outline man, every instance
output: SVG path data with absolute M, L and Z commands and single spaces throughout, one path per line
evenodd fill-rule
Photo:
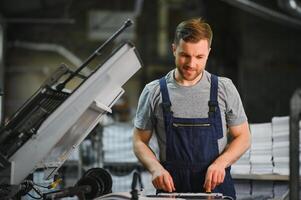
M 211 27 L 200 18 L 185 21 L 179 24 L 176 29 L 174 42 L 172 46 L 176 68 L 159 80 L 154 81 L 146 85 L 140 97 L 134 124 L 135 125 L 133 143 L 136 156 L 151 173 L 154 187 L 160 191 L 171 192 L 217 192 L 236 198 L 235 191 L 230 172 L 230 166 L 250 147 L 250 134 L 247 119 L 238 92 L 230 79 L 215 76 L 206 71 L 205 67 L 210 50 L 212 35 Z M 148 142 L 153 132 L 156 134 L 160 149 L 160 162 L 148 146 Z M 227 127 L 233 139 L 227 146 Z

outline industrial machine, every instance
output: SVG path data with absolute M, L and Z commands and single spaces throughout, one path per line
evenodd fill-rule
M 131 43 L 127 42 L 122 44 L 107 56 L 87 75 L 83 75 L 81 72 L 94 58 L 103 56 L 102 51 L 108 48 L 110 43 L 121 33 L 132 24 L 131 20 L 127 20 L 124 25 L 91 55 L 87 59 L 77 70 L 73 71 L 67 66 L 63 64 L 54 72 L 50 78 L 46 80 L 38 90 L 9 120 L 0 130 L 0 199 L 12 199 L 17 195 L 24 194 L 31 189 L 34 183 L 26 178 L 37 169 L 43 169 L 45 172 L 45 178 L 49 179 L 53 177 L 71 153 L 84 139 L 100 121 L 106 112 L 111 112 L 111 108 L 118 99 L 124 92 L 122 87 L 134 73 L 138 71 L 142 64 L 135 48 Z M 46 199 L 54 199 L 73 194 L 83 199 L 90 199 L 110 192 L 111 177 L 102 169 L 94 169 L 84 174 L 75 187 L 46 194 L 41 194 L 41 198 Z

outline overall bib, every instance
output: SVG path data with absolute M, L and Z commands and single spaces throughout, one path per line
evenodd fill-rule
M 161 163 L 164 167 L 171 175 L 175 184 L 176 192 L 182 193 L 189 192 L 196 193 L 201 192 L 205 192 L 203 186 L 207 169 L 212 162 L 219 156 L 218 143 L 218 139 L 222 138 L 223 134 L 221 117 L 217 99 L 218 87 L 218 77 L 212 74 L 211 78 L 210 99 L 208 103 L 209 109 L 208 118 L 180 118 L 174 117 L 171 108 L 171 104 L 168 92 L 166 81 L 164 77 L 159 80 L 162 99 L 162 104 L 166 136 L 166 161 Z M 221 193 L 226 196 L 230 196 L 236 198 L 234 186 L 230 173 L 230 166 L 226 171 L 224 182 L 215 188 L 212 192 L 216 192 Z

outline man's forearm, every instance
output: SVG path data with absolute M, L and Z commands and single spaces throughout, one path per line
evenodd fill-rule
M 134 152 L 136 156 L 143 165 L 148 171 L 152 172 L 159 168 L 163 168 L 154 154 L 150 149 L 144 142 L 140 141 L 135 141 L 134 144 Z
M 233 164 L 236 161 L 246 152 L 249 147 L 249 145 L 247 141 L 243 138 L 235 138 L 228 147 L 214 162 L 215 163 L 220 164 L 224 166 L 224 168 L 226 168 Z M 242 145 L 242 144 L 246 144 L 247 145 Z
M 238 129 L 238 130 L 234 128 L 232 131 L 240 131 L 241 133 L 236 136 L 235 134 L 233 141 L 232 139 L 232 141 L 226 149 L 214 162 L 214 163 L 222 165 L 225 168 L 230 166 L 231 165 L 241 157 L 249 148 L 251 143 L 250 134 L 248 127 L 248 126 L 247 122 L 246 124 L 243 124 L 241 128 Z

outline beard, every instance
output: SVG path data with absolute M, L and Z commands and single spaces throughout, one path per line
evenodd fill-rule
M 203 69 L 193 69 L 189 67 L 177 67 L 179 73 L 183 80 L 192 81 L 196 79 L 202 75 L 203 71 Z

